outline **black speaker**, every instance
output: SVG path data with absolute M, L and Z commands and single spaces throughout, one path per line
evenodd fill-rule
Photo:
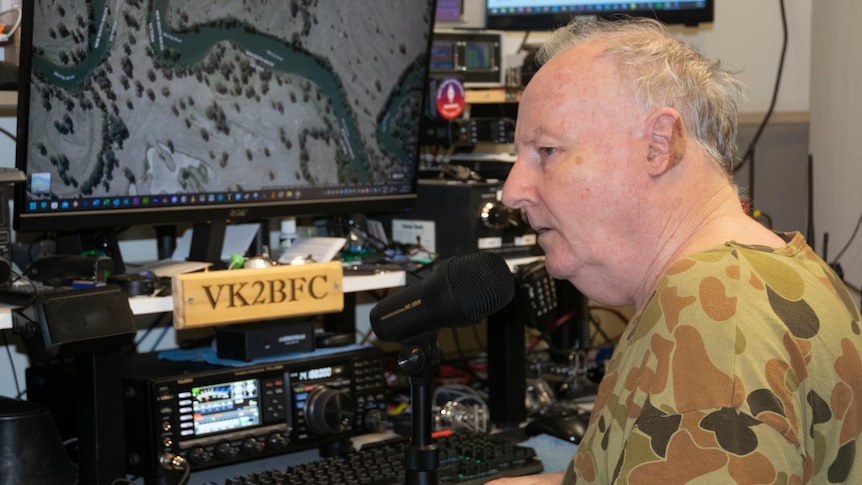
M 114 350 L 125 344 L 131 343 L 136 331 L 133 315 L 126 295 L 117 285 L 50 292 L 39 296 L 31 306 L 13 314 L 13 330 L 23 336 L 31 355 L 46 357 L 60 357 L 98 354 Z

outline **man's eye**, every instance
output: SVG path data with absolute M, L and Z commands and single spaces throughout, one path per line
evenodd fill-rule
M 556 148 L 552 147 L 540 147 L 536 149 L 538 153 L 542 159 L 548 158 L 556 152 Z

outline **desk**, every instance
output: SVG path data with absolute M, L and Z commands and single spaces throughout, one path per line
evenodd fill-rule
M 343 280 L 344 294 L 390 288 L 406 286 L 406 271 L 389 271 L 371 275 L 346 275 Z M 173 312 L 173 301 L 171 295 L 162 297 L 135 297 L 129 298 L 130 307 L 134 315 L 140 315 Z M 12 328 L 12 307 L 8 305 L 0 305 L 0 330 Z
M 105 478 L 111 479 L 119 474 L 117 468 L 122 469 L 125 456 L 113 456 L 119 448 L 109 446 L 116 438 L 114 433 L 118 425 L 122 423 L 122 411 L 118 417 L 116 411 L 123 408 L 122 376 L 111 375 L 104 379 L 98 372 L 122 368 L 113 361 L 104 361 L 115 355 L 96 357 L 86 372 L 77 371 L 78 375 L 91 376 L 93 381 L 82 395 L 97 404 L 86 401 L 84 406 L 79 405 L 79 410 L 84 409 L 77 418 L 79 423 L 83 423 L 87 431 L 80 431 L 82 456 L 93 457 L 82 470 L 82 475 L 91 479 L 81 481 L 89 483 L 104 483 Z M 370 275 L 351 275 L 343 277 L 343 285 L 346 301 L 351 301 L 358 292 L 404 286 L 406 282 L 406 271 L 393 271 Z M 133 315 L 140 316 L 151 314 L 168 314 L 173 311 L 173 297 L 138 297 L 128 298 Z M 12 328 L 12 307 L 7 305 L 0 308 L 0 330 Z M 107 404 L 101 401 L 102 397 L 113 400 Z M 349 312 L 354 311 L 353 307 L 346 304 Z M 89 359 L 78 359 L 89 365 Z M 104 411 L 96 412 L 97 408 Z M 351 323 L 355 319 L 349 318 Z

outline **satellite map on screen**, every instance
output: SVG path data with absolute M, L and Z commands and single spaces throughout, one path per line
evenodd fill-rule
M 421 113 L 427 39 L 414 34 L 419 29 L 427 30 L 433 12 L 414 13 L 416 3 L 379 0 L 283 0 L 129 0 L 70 2 L 63 0 L 35 0 L 28 154 L 29 195 L 62 198 L 315 187 L 348 183 L 369 184 L 395 179 L 413 169 L 417 132 L 406 129 Z

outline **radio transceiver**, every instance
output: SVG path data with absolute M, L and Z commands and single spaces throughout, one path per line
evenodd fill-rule
M 369 347 L 333 354 L 238 367 L 220 367 L 207 364 L 169 362 L 152 358 L 132 364 L 127 372 L 125 394 L 127 471 L 131 473 L 151 477 L 179 474 L 187 462 L 192 471 L 280 454 L 288 453 L 346 440 L 355 435 L 380 430 L 386 419 L 382 351 Z

